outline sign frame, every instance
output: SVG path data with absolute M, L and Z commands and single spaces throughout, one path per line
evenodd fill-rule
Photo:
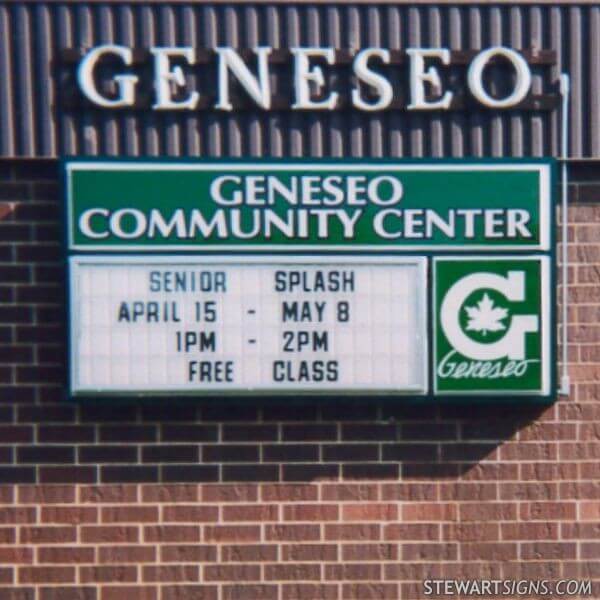
M 175 401 L 232 401 L 237 400 L 271 401 L 302 402 L 317 399 L 324 402 L 339 401 L 341 395 L 350 399 L 360 397 L 381 401 L 398 401 L 409 404 L 498 404 L 547 404 L 555 401 L 558 392 L 557 337 L 557 309 L 556 218 L 556 161 L 552 158 L 384 158 L 324 158 L 322 164 L 315 164 L 315 158 L 189 158 L 167 157 L 122 157 L 104 156 L 92 157 L 61 157 L 64 231 L 63 243 L 65 260 L 67 303 L 67 356 L 69 360 L 67 394 L 70 399 L 80 401 L 84 399 L 108 401 L 164 401 L 165 394 L 172 394 Z M 68 183 L 67 164 L 117 163 L 128 165 L 144 163 L 153 168 L 158 164 L 204 164 L 208 170 L 222 164 L 237 167 L 241 164 L 252 164 L 257 169 L 278 165 L 296 165 L 299 170 L 311 165 L 322 170 L 329 164 L 336 167 L 346 165 L 347 170 L 360 170 L 368 166 L 376 170 L 394 164 L 409 168 L 426 163 L 432 170 L 460 164 L 466 170 L 474 166 L 482 170 L 495 167 L 502 171 L 536 168 L 540 171 L 544 198 L 540 198 L 540 238 L 544 241 L 535 247 L 518 245 L 493 248 L 486 246 L 467 246 L 463 248 L 431 245 L 403 247 L 399 245 L 368 247 L 361 246 L 345 247 L 259 247 L 244 251 L 240 246 L 207 248 L 187 247 L 181 250 L 154 247 L 142 249 L 146 255 L 168 255 L 177 260 L 188 254 L 200 252 L 199 256 L 207 258 L 231 258 L 232 262 L 270 256 L 275 263 L 278 258 L 294 258 L 304 255 L 309 250 L 312 257 L 335 260 L 351 260 L 353 256 L 361 261 L 366 258 L 406 260 L 422 257 L 425 263 L 426 281 L 425 339 L 427 368 L 424 394 L 395 391 L 379 392 L 370 388 L 363 391 L 340 389 L 305 391 L 300 389 L 267 391 L 261 390 L 195 390 L 185 394 L 177 392 L 155 393 L 144 391 L 127 393 L 110 391 L 97 394 L 73 391 L 72 386 L 71 276 L 69 265 L 71 257 L 116 258 L 120 252 L 127 261 L 141 250 L 101 247 L 80 247 L 72 243 L 70 189 Z M 435 339 L 433 311 L 434 294 L 433 283 L 435 258 L 452 258 L 468 260 L 467 252 L 476 252 L 479 260 L 504 258 L 517 260 L 543 256 L 547 257 L 550 294 L 546 324 L 549 380 L 543 392 L 511 392 L 507 397 L 505 392 L 436 392 L 433 362 L 435 355 Z
M 197 258 L 189 255 L 166 256 L 152 255 L 147 257 L 130 255 L 124 260 L 117 256 L 96 255 L 70 256 L 69 263 L 71 278 L 69 298 L 70 306 L 74 305 L 78 290 L 75 269 L 81 265 L 108 264 L 153 264 L 197 264 L 204 261 L 208 266 L 228 265 L 235 266 L 249 264 L 274 266 L 295 265 L 354 266 L 387 265 L 416 267 L 419 284 L 417 305 L 419 309 L 417 330 L 422 340 L 421 372 L 422 376 L 420 384 L 402 389 L 393 389 L 383 386 L 377 386 L 361 388 L 343 387 L 329 388 L 326 393 L 389 395 L 394 394 L 403 396 L 413 394 L 423 395 L 429 392 L 428 372 L 429 352 L 427 328 L 428 322 L 425 308 L 427 295 L 427 262 L 425 258 L 413 256 L 403 257 L 344 256 L 342 261 L 337 264 L 325 257 L 299 255 L 291 256 L 279 256 L 274 259 L 263 256 L 227 256 L 207 262 L 206 257 Z M 225 394 L 248 395 L 276 395 L 303 394 L 312 395 L 324 393 L 319 384 L 309 384 L 300 386 L 283 385 L 276 388 L 270 388 L 227 385 L 225 389 L 212 388 L 204 389 L 189 389 L 188 385 L 172 386 L 165 390 L 158 389 L 141 392 L 145 395 L 204 395 Z M 69 322 L 71 343 L 69 351 L 70 361 L 70 393 L 74 396 L 92 395 L 96 396 L 117 394 L 130 396 L 140 394 L 131 390 L 107 387 L 99 390 L 92 387 L 80 387 L 76 389 L 74 385 L 77 379 L 76 370 L 76 345 L 73 341 L 74 335 L 80 325 L 76 314 Z

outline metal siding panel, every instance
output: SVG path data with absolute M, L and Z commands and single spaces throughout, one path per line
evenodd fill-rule
M 577 7 L 571 7 L 569 10 L 569 59 L 571 75 L 571 103 L 570 108 L 571 136 L 571 151 L 574 156 L 581 156 L 583 143 L 582 116 L 581 103 L 583 99 L 583 64 L 581 48 L 579 44 L 573 42 L 583 36 L 582 27 L 581 10 Z
M 37 109 L 37 102 L 34 102 L 35 94 L 34 86 L 36 83 L 33 76 L 32 43 L 33 34 L 31 26 L 30 7 L 21 3 L 13 6 L 13 13 L 15 21 L 14 56 L 13 72 L 14 76 L 16 106 L 15 111 L 15 118 L 18 129 L 16 137 L 18 154 L 25 156 L 35 156 L 36 132 L 34 124 L 34 120 Z
M 13 107 L 14 97 L 10 92 L 14 87 L 11 64 L 12 50 L 12 22 L 10 14 L 10 8 L 7 6 L 0 6 L 0 75 L 2 83 L 0 86 L 0 151 L 3 156 L 14 156 L 16 153 L 14 136 L 17 129 L 17 124 L 15 120 Z
M 531 154 L 535 156 L 542 156 L 544 147 L 544 129 L 543 118 L 537 114 L 533 114 L 528 119 L 527 127 L 522 129 L 520 143 L 524 152 L 527 136 L 531 141 Z M 538 48 L 542 48 L 546 47 L 546 42 L 544 34 L 547 26 L 547 18 L 545 21 L 544 16 L 548 12 L 540 10 L 540 7 L 531 7 L 529 10 L 529 30 L 526 36 L 530 41 L 532 47 Z M 539 95 L 543 90 L 543 78 L 539 75 L 533 75 L 532 82 L 532 92 Z M 523 45 L 527 45 L 526 40 Z
M 600 7 L 594 6 L 589 8 L 590 14 L 590 80 L 588 96 L 586 100 L 590 107 L 589 116 L 590 121 L 588 129 L 591 135 L 589 154 L 596 156 L 600 156 L 600 51 Z
M 35 32 L 34 41 L 35 45 L 34 52 L 34 77 L 39 83 L 37 89 L 36 102 L 37 108 L 36 125 L 38 145 L 35 154 L 43 156 L 51 154 L 56 144 L 53 122 L 56 117 L 55 111 L 56 101 L 55 87 L 47 84 L 52 80 L 51 67 L 55 58 L 52 42 L 53 37 L 51 13 L 47 6 L 42 5 L 34 8 L 36 14 L 34 21 Z
M 479 49 L 493 44 L 556 49 L 559 64 L 533 76 L 532 89 L 537 94 L 553 91 L 560 71 L 570 72 L 572 80 L 571 125 L 571 156 L 579 157 L 600 156 L 600 10 L 599 6 L 505 5 L 288 5 L 126 4 L 20 2 L 0 5 L 0 101 L 0 153 L 4 156 L 55 156 L 62 154 L 253 156 L 505 156 L 557 154 L 559 147 L 559 111 L 521 111 L 502 113 L 490 111 L 416 113 L 408 110 L 372 114 L 348 111 L 300 113 L 257 110 L 227 114 L 220 112 L 87 111 L 59 110 L 55 62 L 61 48 L 94 46 L 108 41 L 130 46 L 177 45 L 211 48 L 219 44 L 246 47 L 267 44 L 279 49 L 297 45 L 327 45 L 344 48 L 379 46 L 400 49 L 412 46 L 448 46 L 453 49 Z M 188 69 L 189 87 L 205 94 L 212 84 L 201 70 Z M 396 76 L 389 70 L 398 89 L 407 78 L 405 70 Z M 346 75 L 329 73 L 327 77 L 345 79 Z

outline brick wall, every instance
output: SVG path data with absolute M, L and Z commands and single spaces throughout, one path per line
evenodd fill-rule
M 64 308 L 58 165 L 52 161 L 0 162 L 0 600 L 187 600 L 424 598 L 422 579 L 468 577 L 595 580 L 594 598 L 600 597 L 600 227 L 600 169 L 594 164 L 572 166 L 571 254 L 570 308 L 572 396 L 551 406 L 403 406 L 401 401 L 373 402 L 350 401 L 217 404 L 167 401 L 160 403 L 75 403 L 64 400 Z

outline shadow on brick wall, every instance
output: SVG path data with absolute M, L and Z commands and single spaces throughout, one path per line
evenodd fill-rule
M 397 401 L 348 400 L 259 402 L 252 400 L 236 401 L 216 399 L 199 403 L 172 401 L 126 403 L 115 401 L 21 403 L 5 415 L 4 439 L 11 442 L 13 465 L 0 466 L 2 481 L 23 483 L 292 482 L 374 480 L 499 479 L 518 478 L 518 461 L 544 459 L 545 444 L 511 444 L 520 429 L 539 419 L 547 408 L 537 405 L 450 405 L 399 405 Z M 523 456 L 524 449 L 536 455 Z

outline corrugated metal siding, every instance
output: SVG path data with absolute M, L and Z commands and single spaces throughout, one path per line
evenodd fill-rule
M 226 44 L 238 48 L 266 45 L 283 48 L 295 45 L 319 45 L 347 48 L 378 46 L 400 49 L 410 46 L 444 46 L 455 50 L 474 49 L 500 44 L 517 48 L 555 49 L 559 62 L 534 78 L 533 93 L 556 93 L 559 72 L 572 74 L 571 157 L 600 157 L 600 6 L 505 5 L 499 6 L 459 5 L 250 5 L 86 3 L 0 3 L 0 156 L 55 156 L 63 154 L 234 156 L 518 156 L 559 155 L 558 111 L 507 111 L 436 112 L 425 114 L 402 111 L 367 114 L 356 111 L 312 113 L 241 111 L 230 114 L 212 111 L 161 114 L 147 110 L 127 113 L 104 111 L 58 111 L 57 106 L 57 68 L 60 48 L 90 47 L 107 41 L 140 48 L 155 45 L 190 45 L 203 49 Z

